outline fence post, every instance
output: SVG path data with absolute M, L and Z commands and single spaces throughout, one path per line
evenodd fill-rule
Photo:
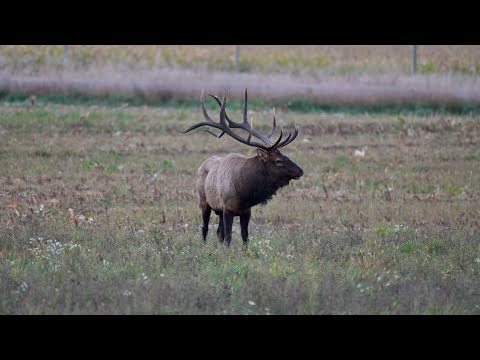
M 240 72 L 240 68 L 239 57 L 240 47 L 239 45 L 235 45 L 235 63 L 236 71 L 239 72 Z
M 413 74 L 416 74 L 417 70 L 417 45 L 413 45 L 413 55 L 412 68 Z
M 157 49 L 155 57 L 155 67 L 158 67 L 160 63 L 160 60 L 162 56 L 163 52 L 162 48 L 159 46 L 157 46 Z
M 63 54 L 63 69 L 67 69 L 69 64 L 69 45 L 64 45 Z

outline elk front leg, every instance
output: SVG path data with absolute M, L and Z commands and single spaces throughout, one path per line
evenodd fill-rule
M 226 242 L 227 246 L 229 246 L 231 241 L 232 233 L 232 227 L 234 215 L 230 212 L 228 210 L 224 210 L 223 215 L 223 216 L 224 238 Z
M 251 215 L 251 211 L 249 208 L 248 212 L 245 213 L 240 216 L 240 220 L 241 232 L 242 239 L 245 246 L 245 248 L 248 244 L 248 226 L 250 219 Z
M 219 216 L 219 222 L 217 230 L 217 236 L 220 242 L 223 243 L 225 235 L 224 231 L 223 218 L 223 213 L 220 213 Z
M 212 210 L 210 206 L 207 205 L 205 208 L 202 208 L 202 216 L 203 220 L 202 235 L 203 241 L 206 242 L 207 232 L 208 234 L 208 227 L 210 218 L 211 210 Z

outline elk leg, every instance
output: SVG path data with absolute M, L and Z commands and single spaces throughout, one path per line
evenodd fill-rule
M 210 206 L 207 205 L 205 208 L 202 208 L 202 216 L 203 220 L 202 235 L 203 241 L 206 242 L 207 232 L 208 234 L 208 227 L 210 218 L 211 210 L 212 210 Z
M 217 236 L 220 242 L 223 243 L 225 234 L 224 235 L 223 217 L 223 213 L 220 213 L 219 216 L 219 222 L 217 230 Z
M 240 216 L 240 220 L 241 232 L 242 239 L 245 246 L 249 245 L 248 244 L 248 225 L 250 220 L 251 214 L 251 210 L 247 210 L 249 211 L 245 213 Z
M 226 242 L 227 246 L 229 246 L 231 241 L 232 235 L 232 227 L 234 215 L 226 209 L 223 213 L 223 217 L 224 235 L 225 233 L 224 238 Z

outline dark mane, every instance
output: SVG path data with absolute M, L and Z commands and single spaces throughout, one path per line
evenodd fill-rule
M 276 193 L 278 189 L 288 184 L 288 183 L 282 182 L 277 179 L 272 178 L 267 172 L 265 168 L 256 157 L 252 159 L 252 167 L 249 169 L 252 174 L 249 178 L 248 184 L 243 184 L 242 188 L 242 205 L 246 208 L 252 207 L 258 204 L 265 205 Z

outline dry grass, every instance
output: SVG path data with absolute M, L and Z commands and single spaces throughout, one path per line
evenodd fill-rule
M 0 112 L 0 314 L 76 313 L 243 314 L 343 314 L 347 313 L 426 314 L 478 314 L 480 305 L 479 177 L 478 173 L 480 128 L 479 116 L 382 116 L 277 112 L 284 128 L 300 123 L 301 136 L 284 151 L 305 170 L 305 176 L 281 191 L 266 207 L 254 207 L 251 228 L 252 238 L 248 253 L 243 254 L 237 219 L 231 249 L 227 249 L 215 240 L 213 223 L 207 244 L 200 242 L 200 215 L 194 190 L 194 173 L 203 160 L 210 156 L 238 152 L 251 155 L 255 152 L 225 138 L 216 139 L 205 134 L 180 135 L 176 130 L 200 119 L 199 109 L 51 106 L 31 107 L 2 104 Z M 251 109 L 260 130 L 266 130 L 271 116 L 268 108 Z M 365 157 L 354 157 L 354 150 L 367 146 Z M 240 118 L 240 111 L 230 111 L 231 118 Z
M 337 75 L 361 73 L 388 73 L 404 74 L 411 72 L 411 45 L 241 45 L 240 62 L 242 71 L 265 72 L 280 72 Z M 149 70 L 160 67 L 174 67 L 217 70 L 234 70 L 234 45 L 140 45 L 136 46 L 94 45 L 74 45 L 70 47 L 69 61 L 70 67 L 75 70 L 114 68 L 122 70 Z M 423 74 L 440 73 L 458 73 L 476 75 L 480 70 L 480 47 L 476 45 L 418 45 L 418 71 Z M 50 45 L 46 46 L 4 45 L 0 47 L 0 70 L 23 73 L 39 73 L 60 70 L 62 66 L 63 46 Z

